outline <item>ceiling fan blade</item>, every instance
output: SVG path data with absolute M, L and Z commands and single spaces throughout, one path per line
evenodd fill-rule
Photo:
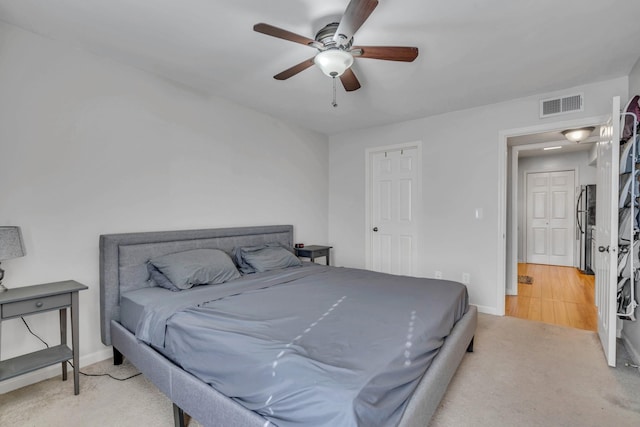
M 355 33 L 367 19 L 376 7 L 378 4 L 378 0 L 351 0 L 345 11 L 345 12 L 334 35 L 333 40 L 340 45 L 346 45 Z
M 377 59 L 395 61 L 411 62 L 415 60 L 419 52 L 417 47 L 380 46 L 355 46 L 351 49 L 352 51 L 359 50 L 363 51 L 359 56 L 355 51 L 353 56 L 364 58 Z
M 277 80 L 285 80 L 301 72 L 314 65 L 314 57 L 312 57 L 286 70 L 285 70 L 278 74 L 273 77 Z
M 254 31 L 271 36 L 282 39 L 298 43 L 305 45 L 312 46 L 317 43 L 315 40 L 302 36 L 280 28 L 264 23 L 259 23 L 253 26 Z
M 360 88 L 361 86 L 357 78 L 351 68 L 349 68 L 339 77 L 346 91 L 354 91 Z

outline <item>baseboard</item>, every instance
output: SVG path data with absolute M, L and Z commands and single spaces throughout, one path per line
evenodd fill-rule
M 621 338 L 622 339 L 624 344 L 632 359 L 634 364 L 639 365 L 640 365 L 640 349 L 638 349 L 634 348 L 631 342 L 627 337 L 623 329 L 623 332 Z
M 61 375 L 61 369 L 60 364 L 56 363 L 56 364 L 39 370 L 0 382 L 0 394 L 4 394 L 11 391 L 51 378 Z M 80 368 L 87 366 L 112 357 L 112 352 L 111 348 L 106 348 L 90 354 L 80 357 Z M 70 368 L 68 374 L 68 380 L 73 381 L 73 374 Z
M 476 308 L 477 306 L 479 312 L 482 313 L 494 315 L 501 315 L 503 314 L 499 314 L 497 309 L 494 307 L 484 306 L 480 305 L 476 305 Z

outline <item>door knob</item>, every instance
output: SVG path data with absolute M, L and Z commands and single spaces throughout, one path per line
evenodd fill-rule
M 378 227 L 375 227 L 372 229 L 374 232 L 378 232 Z
M 610 249 L 608 245 L 606 248 L 603 246 L 599 246 L 598 249 L 599 252 L 609 252 Z

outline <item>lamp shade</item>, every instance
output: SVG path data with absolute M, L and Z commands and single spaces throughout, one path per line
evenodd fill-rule
M 594 131 L 595 127 L 584 127 L 586 128 L 572 129 L 563 131 L 562 134 L 569 140 L 573 142 L 579 143 L 579 142 L 583 141 L 590 136 L 593 131 Z
M 22 238 L 20 227 L 12 226 L 0 226 L 0 261 L 21 257 L 25 255 L 25 250 Z
M 324 74 L 330 77 L 339 77 L 352 65 L 354 60 L 352 54 L 337 48 L 333 48 L 321 52 L 316 55 L 314 59 L 315 64 L 321 69 Z

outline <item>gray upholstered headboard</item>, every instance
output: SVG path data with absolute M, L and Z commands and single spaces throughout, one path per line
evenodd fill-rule
M 293 225 L 287 225 L 211 229 L 133 233 L 100 235 L 100 294 L 101 338 L 104 345 L 111 345 L 110 320 L 119 320 L 120 312 L 120 297 L 121 293 L 150 286 L 146 263 L 150 258 L 171 253 L 200 248 L 217 248 L 230 253 L 235 246 L 252 246 L 272 242 L 279 242 L 289 248 L 293 248 Z

